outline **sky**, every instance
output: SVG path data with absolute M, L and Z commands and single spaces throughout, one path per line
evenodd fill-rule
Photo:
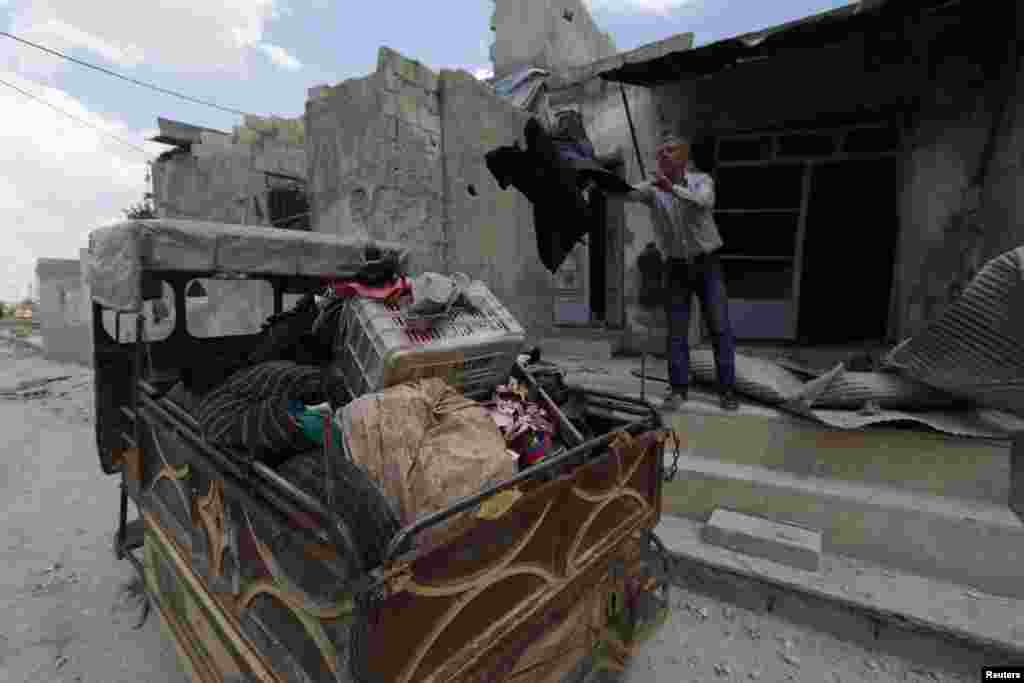
M 459 67 L 484 77 L 489 69 L 490 22 L 494 0 L 355 2 L 343 0 L 0 0 L 0 30 L 122 74 L 231 108 L 260 115 L 302 116 L 309 87 L 367 75 L 375 69 L 378 48 L 388 46 L 435 69 Z M 37 258 L 77 258 L 91 230 L 122 218 L 122 210 L 142 200 L 148 190 L 147 163 L 167 147 L 152 142 L 158 115 L 229 132 L 241 117 L 164 95 L 66 61 L 0 35 L 0 225 L 0 254 L 7 261 L 0 271 L 0 301 L 14 301 L 30 294 Z M 694 31 L 698 45 L 773 25 L 848 4 L 843 0 L 586 0 L 598 25 L 611 34 L 619 50 L 627 50 L 683 32 Z M 18 88 L 75 117 L 75 121 L 9 87 Z

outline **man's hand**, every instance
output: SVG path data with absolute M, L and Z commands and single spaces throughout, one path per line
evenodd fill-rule
M 654 179 L 653 184 L 660 189 L 667 192 L 670 192 L 672 188 L 672 184 L 668 177 L 663 174 L 659 172 Z

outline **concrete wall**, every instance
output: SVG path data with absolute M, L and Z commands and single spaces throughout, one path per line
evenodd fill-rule
M 306 125 L 314 230 L 338 235 L 362 235 L 411 245 L 416 271 L 461 271 L 483 280 L 532 333 L 551 325 L 550 277 L 538 261 L 531 206 L 514 190 L 501 191 L 484 164 L 484 153 L 521 138 L 527 115 L 505 102 L 465 71 L 447 71 L 437 74 L 387 48 L 381 48 L 376 74 L 330 86 L 312 88 L 307 106 Z
M 306 109 L 306 128 L 313 224 L 316 231 L 342 235 L 363 235 L 383 240 L 398 240 L 414 248 L 417 266 L 429 270 L 444 270 L 443 198 L 440 104 L 438 78 L 429 69 L 386 48 L 380 49 L 377 72 L 365 78 L 346 81 L 334 87 L 321 86 L 311 89 Z
M 84 282 L 80 261 L 69 259 L 39 259 L 36 268 L 39 284 L 39 305 L 36 316 L 40 323 L 46 356 L 54 360 L 92 365 L 92 337 L 90 299 L 88 289 Z
M 500 189 L 484 162 L 484 154 L 521 138 L 528 115 L 499 98 L 483 84 L 464 71 L 442 71 L 441 78 L 445 179 L 447 254 L 446 261 L 452 271 L 461 271 L 485 281 L 495 294 L 533 335 L 540 337 L 553 321 L 552 277 L 540 263 L 533 224 L 532 205 L 514 188 Z
M 1024 188 L 1021 161 L 1024 157 L 1024 79 L 1019 68 L 1019 56 L 1009 62 L 1018 72 L 1010 83 L 1011 98 L 997 133 L 994 157 L 984 186 L 976 196 L 978 211 L 971 222 L 957 220 L 965 208 L 971 204 L 969 186 L 980 165 L 982 153 L 992 126 L 1003 84 L 979 67 L 978 54 L 957 54 L 935 59 L 932 79 L 922 79 L 927 85 L 908 160 L 908 184 L 904 199 L 901 258 L 897 273 L 903 284 L 897 305 L 903 335 L 912 334 L 942 311 L 956 285 L 962 286 L 970 271 L 996 255 L 1024 244 L 1024 208 L 1019 197 Z M 971 223 L 980 229 L 976 232 L 970 229 Z
M 534 66 L 554 71 L 590 63 L 614 54 L 616 50 L 611 37 L 597 26 L 581 0 L 495 0 L 495 8 L 491 24 L 495 39 L 492 48 L 492 60 L 495 76 L 501 77 L 523 66 Z
M 294 121 L 249 118 L 246 125 L 237 128 L 233 137 L 205 132 L 201 143 L 166 153 L 152 166 L 154 204 L 160 216 L 241 224 L 270 225 L 266 198 L 267 184 L 263 170 L 305 178 L 307 163 L 304 141 Z

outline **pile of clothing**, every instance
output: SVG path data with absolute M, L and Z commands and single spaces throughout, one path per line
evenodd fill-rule
M 554 422 L 545 409 L 536 403 L 528 400 L 529 391 L 513 377 L 508 384 L 497 387 L 492 400 L 485 404 L 493 420 L 501 432 L 507 446 L 517 457 L 517 463 L 520 471 L 538 463 L 553 453 L 556 430 Z

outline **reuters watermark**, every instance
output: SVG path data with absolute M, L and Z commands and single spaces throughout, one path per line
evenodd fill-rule
M 1004 666 L 1002 667 L 986 667 L 982 669 L 981 681 L 1024 681 L 1024 666 Z

